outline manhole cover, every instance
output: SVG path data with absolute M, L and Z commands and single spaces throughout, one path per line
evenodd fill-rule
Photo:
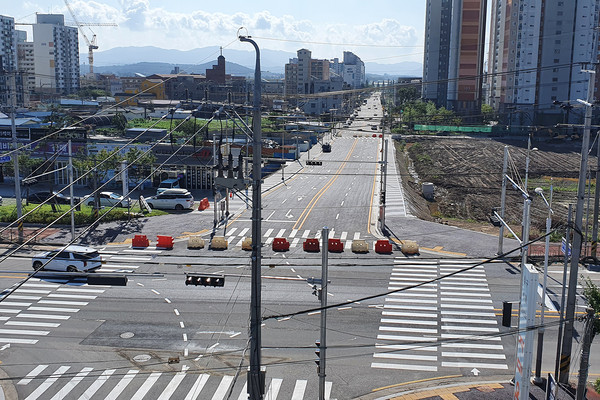
M 133 356 L 133 360 L 136 362 L 146 362 L 150 360 L 151 358 L 151 356 L 147 354 L 141 354 L 134 357 Z
M 124 339 L 132 338 L 134 335 L 134 333 L 132 332 L 125 332 L 121 334 L 120 337 Z

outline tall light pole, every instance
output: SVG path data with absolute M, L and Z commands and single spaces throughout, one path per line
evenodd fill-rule
M 553 193 L 553 186 L 551 183 L 550 190 L 550 199 L 548 202 L 543 193 L 543 189 L 539 187 L 535 189 L 535 193 L 541 196 L 545 203 L 548 209 L 548 215 L 546 219 L 546 235 L 545 242 L 544 265 L 544 270 L 542 294 L 541 306 L 540 325 L 538 331 L 536 359 L 536 371 L 534 380 L 538 383 L 542 381 L 541 375 L 542 361 L 543 344 L 545 328 L 544 326 L 545 306 L 545 302 L 547 290 L 548 260 L 549 262 L 549 244 L 553 210 L 551 209 Z
M 261 375 L 261 269 L 261 152 L 261 85 L 260 52 L 258 45 L 248 36 L 239 35 L 238 31 L 239 41 L 252 43 L 256 52 L 256 60 L 254 80 L 253 119 L 252 123 L 253 137 L 253 156 L 252 189 L 253 193 L 252 200 L 252 256 L 250 320 L 250 373 L 248 379 L 248 392 L 250 400 L 262 400 L 264 395 L 264 379 Z
M 15 193 L 18 224 L 18 240 L 23 241 L 23 221 L 21 220 L 22 214 L 22 210 L 21 185 L 19 173 L 19 161 L 18 156 L 19 156 L 17 136 L 16 129 L 15 118 L 17 102 L 16 81 L 16 73 L 11 73 L 11 84 L 10 88 L 11 94 L 11 131 L 13 147 L 15 151 L 13 155 L 14 174 L 15 184 Z
M 574 227 L 571 263 L 571 267 L 569 279 L 567 301 L 565 315 L 565 326 L 560 359 L 560 370 L 559 383 L 568 383 L 574 325 L 576 291 L 579 262 L 581 253 L 582 237 L 582 224 L 586 184 L 586 175 L 588 163 L 588 153 L 592 115 L 592 111 L 596 70 L 583 70 L 581 71 L 589 73 L 587 97 L 586 101 L 578 100 L 586 106 L 582 144 L 580 167 L 580 172 L 577 195 L 577 202 Z

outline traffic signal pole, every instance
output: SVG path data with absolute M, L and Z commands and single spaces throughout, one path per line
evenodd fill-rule
M 248 379 L 248 392 L 250 400 L 262 400 L 264 395 L 264 379 L 261 375 L 261 177 L 262 138 L 261 129 L 261 85 L 260 52 L 257 44 L 248 36 L 239 36 L 239 41 L 252 43 L 256 52 L 256 61 L 254 79 L 253 115 L 252 126 L 253 135 L 252 204 L 252 254 L 251 287 L 250 324 L 250 373 Z
M 319 382 L 319 400 L 325 400 L 326 356 L 326 325 L 327 309 L 328 275 L 328 239 L 329 229 L 325 226 L 322 230 L 322 263 L 321 286 L 320 296 L 321 304 L 321 313 L 320 336 L 319 345 L 320 349 L 318 370 Z

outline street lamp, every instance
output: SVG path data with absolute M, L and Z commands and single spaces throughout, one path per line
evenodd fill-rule
M 539 384 L 542 380 L 541 375 L 542 353 L 543 349 L 543 341 L 545 328 L 544 326 L 545 304 L 547 289 L 547 283 L 550 235 L 553 211 L 551 207 L 553 192 L 553 186 L 551 182 L 550 191 L 550 202 L 545 198 L 542 187 L 538 187 L 535 189 L 535 193 L 541 196 L 548 209 L 548 215 L 546 219 L 546 233 L 545 242 L 544 265 L 544 270 L 541 305 L 540 326 L 538 330 L 538 336 L 536 360 L 536 371 L 534 381 Z

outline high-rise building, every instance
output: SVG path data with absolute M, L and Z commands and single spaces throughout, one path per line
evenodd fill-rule
M 343 51 L 343 57 L 342 76 L 345 83 L 349 85 L 353 88 L 359 88 L 363 87 L 366 82 L 365 67 L 364 63 L 358 56 L 353 53 L 348 51 Z
M 9 72 L 13 72 L 17 70 L 16 34 L 15 29 L 14 18 L 0 15 L 0 71 Z
M 28 94 L 35 91 L 35 70 L 34 47 L 33 42 L 27 42 L 27 32 L 17 30 L 17 54 L 18 70 L 21 75 L 23 80 L 24 92 Z
M 60 14 L 37 14 L 37 23 L 33 25 L 33 38 L 34 46 L 36 87 L 44 91 L 49 89 L 65 95 L 75 93 L 79 88 L 79 60 L 78 31 L 76 27 L 64 26 L 64 16 Z
M 586 97 L 590 74 L 582 72 L 582 63 L 598 62 L 597 30 L 600 11 L 600 0 L 549 1 L 545 0 L 492 0 L 492 18 L 489 60 L 489 85 L 488 102 L 513 125 L 549 125 L 568 121 L 573 123 L 581 120 L 582 113 L 569 112 L 570 107 L 559 107 L 555 102 L 564 105 Z
M 485 27 L 487 0 L 427 0 L 426 10 L 425 46 L 422 95 L 424 99 L 433 101 L 437 106 L 444 106 L 466 116 L 479 114 L 482 98 L 482 84 L 485 44 Z

